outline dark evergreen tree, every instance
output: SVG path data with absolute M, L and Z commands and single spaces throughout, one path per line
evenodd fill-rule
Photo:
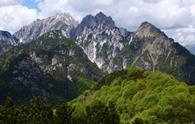
M 109 102 L 108 110 L 109 110 L 109 114 L 108 115 L 109 117 L 108 118 L 109 120 L 108 120 L 108 124 L 110 123 L 111 124 L 112 123 L 112 124 L 119 124 L 120 123 L 120 117 L 116 109 L 115 106 L 113 102 Z M 111 123 L 110 122 L 111 122 Z
M 55 124 L 73 124 L 74 122 L 72 116 L 72 114 L 74 110 L 72 107 L 68 106 L 68 104 L 66 103 L 64 103 L 60 105 L 56 108 L 55 118 L 54 122 L 55 120 Z
M 17 109 L 14 105 L 11 97 L 7 96 L 5 99 L 3 107 L 2 105 L 0 111 L 0 116 L 1 120 L 0 122 L 2 122 L 4 124 L 15 124 L 17 123 L 17 119 L 18 113 Z
M 11 97 L 7 96 L 5 99 L 4 104 L 5 107 L 12 107 L 13 106 L 13 102 Z
M 49 106 L 45 101 L 46 100 L 42 100 L 44 99 L 40 97 L 33 97 L 33 100 L 32 98 L 30 108 L 29 123 L 32 124 L 49 124 L 52 120 L 53 115 L 53 111 L 51 110 Z
M 136 124 L 149 124 L 148 121 L 144 120 L 140 118 L 137 118 L 131 123 Z
M 97 102 L 97 103 L 91 106 L 88 106 L 86 109 L 86 123 L 89 124 L 119 124 L 120 121 L 119 116 L 116 110 L 115 109 L 114 104 L 112 103 L 109 104 L 109 106 L 107 106 L 101 102 Z

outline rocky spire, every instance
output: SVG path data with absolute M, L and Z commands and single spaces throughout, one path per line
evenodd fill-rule
M 109 29 L 115 27 L 115 23 L 111 17 L 110 16 L 106 16 L 103 12 L 101 12 L 97 13 L 95 16 L 89 15 L 88 15 L 85 17 L 83 19 L 79 25 L 76 27 L 78 28 L 72 29 L 71 34 L 70 36 L 74 38 L 80 34 L 84 29 L 85 28 L 90 28 L 94 29 L 95 28 L 103 30 L 105 29 Z

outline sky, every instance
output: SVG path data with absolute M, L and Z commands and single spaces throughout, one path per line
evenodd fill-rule
M 142 22 L 147 21 L 153 24 L 162 30 L 170 37 L 174 38 L 176 42 L 178 42 L 183 45 L 191 44 L 195 44 L 195 0 L 0 0 L 0 30 L 6 30 L 12 33 L 16 32 L 18 30 L 23 26 L 31 23 L 38 18 L 42 19 L 56 14 L 57 13 L 68 13 L 72 15 L 76 20 L 81 21 L 84 16 L 90 14 L 94 15 L 100 11 L 104 12 L 106 15 L 111 16 L 116 23 L 117 26 L 126 28 L 130 31 L 136 30 Z

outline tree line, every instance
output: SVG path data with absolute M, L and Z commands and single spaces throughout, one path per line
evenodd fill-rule
M 0 107 L 0 124 L 118 124 L 120 123 L 120 119 L 119 114 L 116 109 L 114 103 L 110 102 L 108 105 L 101 103 L 103 102 L 98 102 L 95 104 L 87 107 L 85 112 L 86 112 L 84 116 L 77 118 L 73 117 L 73 113 L 75 109 L 66 103 L 62 103 L 62 104 L 56 106 L 52 106 L 47 103 L 42 97 L 33 97 L 29 105 L 14 105 L 14 104 L 11 97 L 6 97 L 5 101 L 4 102 Z

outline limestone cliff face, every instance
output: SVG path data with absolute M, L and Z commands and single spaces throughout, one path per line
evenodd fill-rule
M 82 21 L 77 27 L 78 28 L 73 29 L 70 36 L 75 39 L 77 44 L 82 47 L 84 51 L 88 56 L 91 61 L 97 64 L 98 67 L 105 71 L 107 71 L 111 72 L 112 70 L 109 66 L 111 65 L 110 60 L 112 60 L 124 47 L 124 46 L 129 43 L 126 41 L 126 37 L 131 33 L 126 30 L 126 29 L 116 27 L 114 22 L 111 17 L 108 17 L 101 12 L 95 16 L 89 15 L 85 17 Z

